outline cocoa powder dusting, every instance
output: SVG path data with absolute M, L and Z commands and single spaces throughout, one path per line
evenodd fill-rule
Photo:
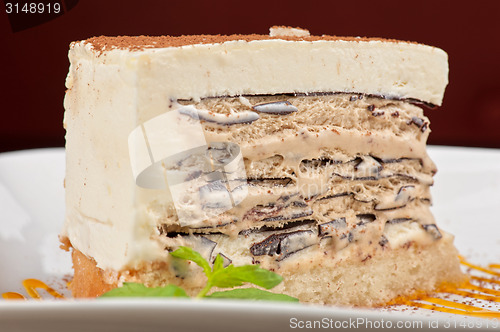
M 294 37 L 290 36 L 271 37 L 267 35 L 251 34 L 248 35 L 234 34 L 232 35 L 200 35 L 178 36 L 115 36 L 117 37 L 104 36 L 94 37 L 84 40 L 84 43 L 91 44 L 96 52 L 101 53 L 108 50 L 115 49 L 123 49 L 133 51 L 139 51 L 152 48 L 178 47 L 182 46 L 200 44 L 213 44 L 239 40 L 246 41 L 279 39 L 293 41 L 313 41 L 324 40 L 333 41 L 337 40 L 354 41 L 373 41 L 375 40 L 387 42 L 404 42 L 399 40 L 378 38 L 356 37 L 344 37 L 323 35 L 323 36 Z

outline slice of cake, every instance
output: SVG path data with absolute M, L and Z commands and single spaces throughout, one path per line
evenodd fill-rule
M 66 220 L 61 239 L 73 248 L 74 278 L 70 286 L 75 297 L 94 297 L 128 280 L 154 286 L 176 283 L 194 294 L 204 285 L 205 277 L 197 266 L 182 266 L 168 254 L 181 245 L 193 247 L 210 262 L 220 253 L 227 264 L 258 264 L 283 276 L 285 281 L 273 290 L 295 296 L 304 302 L 369 306 L 384 304 L 396 297 L 437 289 L 442 283 L 460 283 L 462 276 L 452 236 L 438 227 L 430 211 L 430 189 L 436 169 L 426 152 L 426 141 L 431 129 L 420 105 L 440 106 L 448 79 L 447 53 L 439 49 L 415 43 L 381 39 L 310 36 L 307 30 L 274 26 L 269 36 L 257 35 L 158 37 L 100 37 L 72 43 L 69 54 L 71 65 L 66 84 L 65 115 L 67 167 L 66 180 Z

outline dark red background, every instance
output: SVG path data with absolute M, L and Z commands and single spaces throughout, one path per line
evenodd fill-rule
M 0 151 L 64 145 L 63 114 L 64 81 L 69 66 L 67 54 L 69 42 L 97 35 L 156 35 L 256 33 L 267 34 L 271 25 L 287 25 L 307 28 L 314 34 L 324 34 L 385 37 L 416 41 L 442 48 L 448 52 L 450 64 L 450 81 L 442 108 L 426 112 L 432 123 L 431 144 L 500 147 L 500 0 L 482 1 L 400 1 L 304 1 L 300 2 L 242 1 L 98 1 L 81 0 L 65 14 L 40 25 L 14 33 L 3 7 L 0 16 L 1 47 L 0 56 L 2 89 L 1 87 Z

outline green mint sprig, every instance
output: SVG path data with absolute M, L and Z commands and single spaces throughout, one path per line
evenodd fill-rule
M 282 277 L 271 271 L 259 267 L 259 265 L 245 265 L 236 267 L 231 264 L 226 267 L 223 266 L 223 259 L 221 255 L 217 255 L 212 267 L 200 254 L 191 248 L 182 246 L 175 251 L 170 253 L 172 256 L 180 259 L 192 261 L 202 268 L 207 278 L 207 282 L 205 286 L 196 296 L 196 298 L 213 298 L 267 300 L 294 302 L 298 302 L 298 299 L 284 294 L 277 294 L 258 288 L 241 288 L 215 292 L 208 294 L 213 287 L 224 288 L 232 288 L 241 286 L 247 282 L 266 289 L 271 289 L 283 281 Z M 181 288 L 174 285 L 169 285 L 162 287 L 150 288 L 138 283 L 124 283 L 122 287 L 116 288 L 100 296 L 103 297 L 188 297 L 185 291 Z
M 189 297 L 183 289 L 177 286 L 173 285 L 168 285 L 164 287 L 149 288 L 140 283 L 133 283 L 125 282 L 121 287 L 113 289 L 101 295 L 100 297 L 182 297 L 186 298 Z

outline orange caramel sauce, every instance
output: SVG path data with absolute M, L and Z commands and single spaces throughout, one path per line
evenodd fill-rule
M 3 293 L 2 296 L 4 299 L 11 300 L 26 300 L 26 297 L 23 295 L 19 293 L 13 292 L 5 292 L 7 293 Z
M 445 285 L 441 287 L 436 295 L 457 295 L 463 297 L 463 303 L 459 300 L 452 301 L 434 296 L 424 295 L 418 295 L 412 298 L 399 298 L 392 301 L 387 305 L 403 305 L 436 311 L 445 313 L 484 318 L 500 318 L 500 311 L 492 310 L 465 303 L 466 299 L 474 299 L 487 301 L 495 303 L 500 303 L 500 290 L 494 290 L 493 285 L 500 285 L 500 264 L 489 264 L 487 268 L 483 267 L 467 262 L 463 257 L 459 256 L 461 264 L 471 269 L 493 276 L 492 278 L 469 275 L 468 280 L 457 287 L 456 285 Z M 64 296 L 38 279 L 27 279 L 23 281 L 23 285 L 30 297 L 34 299 L 42 299 L 37 289 L 43 289 L 55 298 L 64 298 Z M 26 300 L 27 298 L 21 294 L 14 292 L 7 292 L 2 294 L 3 298 L 10 300 Z M 480 285 L 470 282 L 472 281 L 478 282 Z M 491 288 L 485 286 L 489 284 Z
M 55 298 L 64 298 L 64 296 L 58 292 L 41 281 L 36 279 L 26 279 L 22 283 L 28 294 L 31 298 L 41 300 L 42 299 L 40 295 L 36 289 L 42 289 L 44 290 Z M 14 292 L 8 292 L 2 294 L 3 298 L 11 300 L 15 299 L 19 299 L 26 300 L 26 298 L 24 295 Z
M 494 276 L 492 278 L 469 275 L 469 279 L 457 287 L 444 285 L 440 290 L 438 294 L 449 295 L 453 294 L 461 296 L 465 299 L 469 298 L 488 301 L 496 303 L 500 303 L 500 290 L 496 290 L 492 288 L 484 287 L 485 284 L 496 285 L 500 285 L 500 271 L 495 271 L 495 269 L 500 269 L 500 264 L 489 264 L 487 268 L 476 265 L 468 262 L 461 256 L 459 256 L 461 264 L 471 269 Z M 500 311 L 487 309 L 465 303 L 458 300 L 452 301 L 433 296 L 423 295 L 411 299 L 405 298 L 399 298 L 391 302 L 390 305 L 403 305 L 447 313 L 453 314 L 464 315 L 472 317 L 489 318 L 500 318 Z M 481 286 L 475 284 L 470 281 L 476 281 L 481 283 Z

